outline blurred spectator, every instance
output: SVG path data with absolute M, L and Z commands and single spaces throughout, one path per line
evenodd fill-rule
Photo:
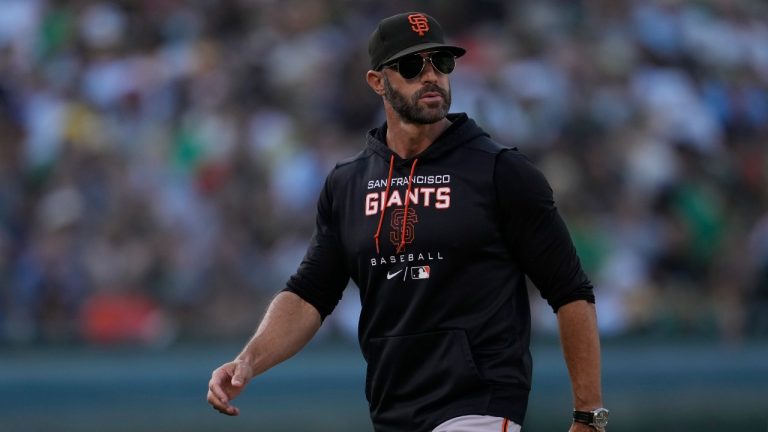
M 314 204 L 326 173 L 335 161 L 361 149 L 365 131 L 383 119 L 376 98 L 365 85 L 367 30 L 382 16 L 412 8 L 412 2 L 351 2 L 342 0 L 236 1 L 6 0 L 0 2 L 0 343 L 70 342 L 167 344 L 178 338 L 240 338 L 252 330 L 264 305 L 296 267 L 313 227 Z M 729 343 L 768 333 L 768 205 L 768 6 L 760 0 L 526 1 L 434 1 L 419 3 L 424 10 L 439 17 L 470 50 L 455 72 L 454 111 L 471 111 L 498 140 L 523 149 L 548 173 L 586 268 L 597 285 L 602 332 L 611 336 L 645 333 L 717 335 Z M 355 291 L 352 287 L 328 328 L 337 335 L 354 337 Z M 546 331 L 548 312 L 539 313 L 536 324 Z

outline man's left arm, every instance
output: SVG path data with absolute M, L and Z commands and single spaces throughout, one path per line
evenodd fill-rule
M 602 406 L 600 374 L 600 347 L 594 303 L 595 299 L 592 284 L 584 272 L 567 228 L 554 203 L 553 192 L 545 177 L 527 158 L 515 151 L 511 150 L 498 154 L 494 175 L 497 197 L 502 217 L 502 231 L 510 251 L 514 254 L 515 260 L 536 286 L 552 308 L 557 313 L 563 349 L 571 380 L 574 396 L 574 410 L 589 411 Z M 571 428 L 572 432 L 593 431 L 592 427 L 576 422 Z
M 557 312 L 562 349 L 572 385 L 574 409 L 581 411 L 590 411 L 603 406 L 601 391 L 601 370 L 600 345 L 595 308 L 594 304 L 583 300 L 578 300 L 566 304 L 560 307 Z M 571 432 L 594 431 L 590 426 L 574 422 L 571 427 Z

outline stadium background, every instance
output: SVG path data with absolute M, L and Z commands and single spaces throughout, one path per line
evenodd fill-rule
M 254 328 L 265 306 L 299 262 L 312 229 L 316 194 L 334 161 L 359 151 L 365 131 L 381 122 L 380 102 L 365 85 L 367 36 L 381 17 L 411 9 L 436 15 L 455 42 L 469 49 L 452 76 L 454 111 L 468 111 L 495 139 L 526 152 L 548 175 L 584 263 L 597 288 L 601 332 L 604 338 L 606 403 L 613 409 L 612 431 L 667 430 L 768 430 L 768 52 L 768 5 L 760 0 L 541 1 L 163 0 L 0 0 L 0 432 L 59 431 L 284 430 L 369 431 L 362 391 L 362 361 L 354 343 L 356 311 L 354 286 L 307 351 L 258 379 L 242 398 L 243 416 L 233 420 L 216 414 L 203 400 L 210 370 L 233 356 Z M 565 430 L 570 394 L 556 339 L 553 316 L 534 294 L 535 385 L 526 430 Z

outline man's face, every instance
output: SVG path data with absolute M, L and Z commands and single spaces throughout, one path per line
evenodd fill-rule
M 387 71 L 398 76 L 394 77 L 397 83 L 405 83 L 400 88 L 417 88 L 414 92 L 410 95 L 395 89 L 386 73 L 383 74 L 384 94 L 385 99 L 405 122 L 415 124 L 431 124 L 445 118 L 450 108 L 451 100 L 450 84 L 446 76 L 438 76 L 438 72 L 432 70 L 426 71 L 412 80 L 405 80 L 396 71 Z M 425 75 L 431 75 L 437 77 L 434 79 L 425 77 Z M 444 82 L 445 87 L 441 87 L 440 82 Z

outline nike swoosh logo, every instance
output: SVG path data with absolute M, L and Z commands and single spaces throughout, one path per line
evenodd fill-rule
M 387 279 L 391 279 L 396 276 L 404 270 L 402 269 L 394 273 L 387 273 Z

